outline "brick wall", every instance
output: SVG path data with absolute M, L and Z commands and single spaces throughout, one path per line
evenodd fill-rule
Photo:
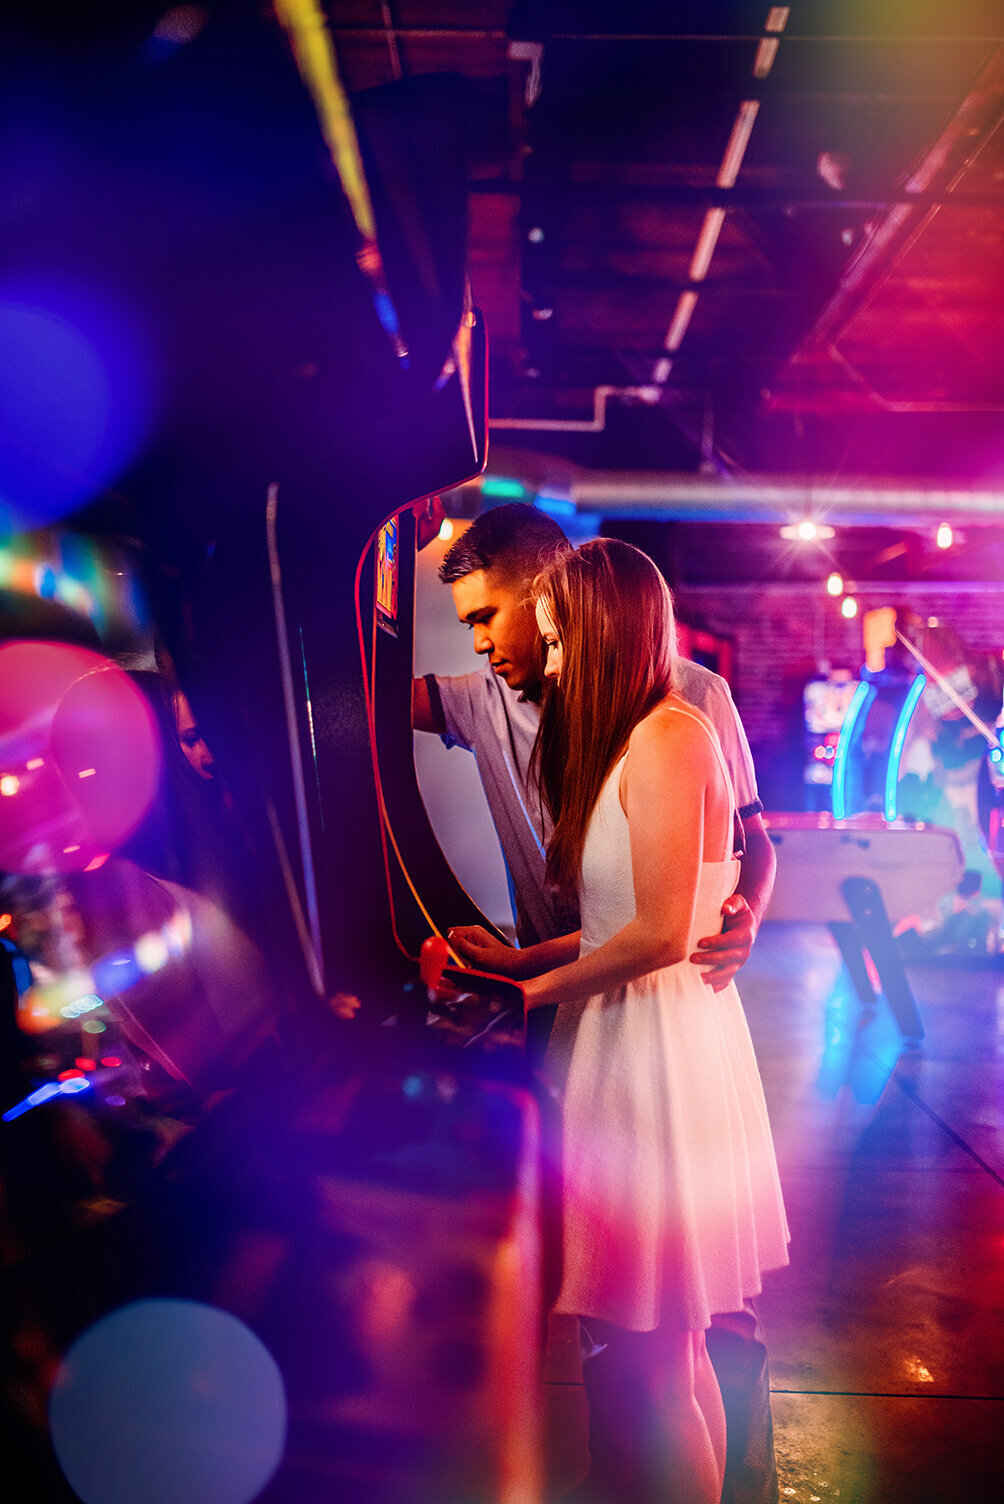
M 758 585 L 726 587 L 678 587 L 675 593 L 682 616 L 735 641 L 733 691 L 755 756 L 762 798 L 769 809 L 802 808 L 802 691 L 822 660 L 859 670 L 863 660 L 861 617 L 866 610 L 889 605 L 949 624 L 974 655 L 1004 650 L 1004 586 L 903 584 L 856 588 L 859 616 L 848 621 L 840 615 L 840 602 L 827 596 L 820 585 Z

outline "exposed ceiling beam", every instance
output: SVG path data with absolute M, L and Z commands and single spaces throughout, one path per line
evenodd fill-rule
M 888 274 L 922 228 L 927 215 L 946 205 L 963 205 L 963 195 L 949 191 L 1004 120 L 1004 48 L 1000 48 L 987 60 L 969 93 L 902 186 L 907 196 L 891 200 L 882 220 L 873 226 L 865 244 L 847 266 L 838 288 L 817 321 L 802 352 L 834 345 L 852 317 L 874 290 L 881 276 Z M 999 214 L 1001 200 L 992 198 L 988 207 L 996 203 Z M 942 183 L 942 191 L 932 191 L 932 184 Z
M 602 32 L 542 31 L 539 36 L 525 39 L 548 42 L 639 43 L 653 44 L 700 43 L 759 43 L 763 37 L 761 32 Z M 390 27 L 340 22 L 336 18 L 331 25 L 335 34 L 358 40 L 383 40 L 389 28 L 400 38 L 418 40 L 474 40 L 507 41 L 511 33 L 496 27 L 396 24 Z M 934 46 L 1004 42 L 1004 34 L 998 31 L 976 36 L 963 32 L 945 35 L 925 34 L 902 35 L 894 33 L 876 34 L 802 34 L 785 31 L 783 41 L 815 44 L 852 43 L 883 44 L 929 43 Z

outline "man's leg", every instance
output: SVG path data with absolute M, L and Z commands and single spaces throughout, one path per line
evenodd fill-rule
M 624 1361 L 625 1355 L 604 1322 L 580 1319 L 579 1325 L 583 1380 L 589 1411 L 589 1474 L 585 1484 L 572 1497 L 603 1504 L 640 1499 L 642 1476 L 640 1441 L 644 1426 L 644 1401 L 637 1367 Z
M 778 1504 L 779 1496 L 772 1430 L 767 1352 L 753 1302 L 747 1302 L 742 1311 L 715 1316 L 706 1335 L 707 1347 L 721 1391 L 726 1415 L 727 1438 L 726 1471 L 721 1504 Z

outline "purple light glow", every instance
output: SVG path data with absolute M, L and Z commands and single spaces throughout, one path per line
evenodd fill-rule
M 14 791 L 0 800 L 0 867 L 13 872 L 81 871 L 118 846 L 135 829 L 155 796 L 159 772 L 159 752 L 153 718 L 139 690 L 125 673 L 91 650 L 54 643 L 14 643 L 0 647 L 0 769 Z
M 151 395 L 148 362 L 133 333 L 134 319 L 91 291 L 84 293 L 66 288 L 18 288 L 0 285 L 0 514 L 10 531 L 27 530 L 60 518 L 113 482 L 134 457 L 149 425 Z

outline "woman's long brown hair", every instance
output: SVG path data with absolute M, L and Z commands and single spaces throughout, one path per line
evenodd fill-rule
M 542 704 L 541 720 L 531 760 L 531 780 L 535 776 L 555 824 L 547 856 L 547 880 L 567 893 L 578 881 L 588 823 L 604 783 L 626 747 L 633 728 L 671 692 L 677 647 L 671 592 L 656 567 L 644 553 L 616 539 L 597 539 L 556 560 L 534 582 L 534 596 L 542 601 L 562 642 L 563 660 L 560 687 L 548 680 Z

